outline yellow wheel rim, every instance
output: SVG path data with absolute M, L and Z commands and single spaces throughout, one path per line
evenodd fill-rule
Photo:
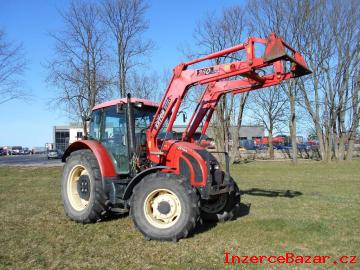
M 80 165 L 75 165 L 71 170 L 68 177 L 67 188 L 67 193 L 69 201 L 72 207 L 77 211 L 81 211 L 85 209 L 88 205 L 90 200 L 90 195 L 88 199 L 85 199 L 81 197 L 78 189 L 79 181 L 80 177 L 83 175 L 88 176 L 90 180 L 90 178 L 88 173 L 84 166 Z M 90 185 L 88 188 L 90 189 Z
M 145 216 L 148 222 L 152 225 L 157 228 L 162 229 L 168 228 L 172 226 L 178 221 L 181 214 L 181 206 L 179 198 L 171 191 L 167 189 L 156 189 L 149 194 L 146 198 L 144 204 L 144 210 Z M 166 204 L 167 208 L 166 213 L 160 211 L 161 204 Z

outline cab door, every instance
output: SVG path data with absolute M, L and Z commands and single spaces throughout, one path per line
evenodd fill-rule
M 103 109 L 102 122 L 100 141 L 104 146 L 107 150 L 113 162 L 115 167 L 118 174 L 129 174 L 129 159 L 127 137 L 127 131 L 126 116 L 125 111 L 117 112 L 116 106 L 112 106 Z

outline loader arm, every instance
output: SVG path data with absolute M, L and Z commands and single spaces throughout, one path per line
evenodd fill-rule
M 280 84 L 283 80 L 287 80 L 293 78 L 289 72 L 284 75 L 281 80 L 274 80 L 272 75 L 263 76 L 261 82 L 249 78 L 247 79 L 243 79 L 227 81 L 222 81 L 210 83 L 207 86 L 201 97 L 200 97 L 195 110 L 190 119 L 189 123 L 186 128 L 182 136 L 182 140 L 186 141 L 190 141 L 194 134 L 205 117 L 205 122 L 202 127 L 201 134 L 205 134 L 211 120 L 213 112 L 222 96 L 229 93 L 234 95 L 273 86 Z
M 151 124 L 147 132 L 147 138 L 148 158 L 156 164 L 161 163 L 164 154 L 162 150 L 163 141 L 166 140 L 166 136 L 161 140 L 158 139 L 159 132 L 163 129 L 165 122 L 168 121 L 165 131 L 166 135 L 171 131 L 184 97 L 191 86 L 207 84 L 205 90 L 201 96 L 198 106 L 191 118 L 189 126 L 183 135 L 183 140 L 190 140 L 203 118 L 206 117 L 206 122 L 202 130 L 206 130 L 211 118 L 213 111 L 222 95 L 230 92 L 234 94 L 258 89 L 280 84 L 282 81 L 301 76 L 311 73 L 301 55 L 273 33 L 271 33 L 267 39 L 252 37 L 248 38 L 247 42 L 179 65 L 174 68 L 173 75 L 162 100 Z M 188 69 L 189 66 L 208 60 L 226 56 L 232 53 L 236 52 L 244 50 L 246 55 L 245 60 L 222 64 L 215 65 L 208 67 L 196 69 Z M 265 45 L 264 55 L 256 58 L 255 49 L 256 42 Z M 235 77 L 237 80 L 225 80 Z M 243 79 L 237 79 L 239 75 Z M 264 71 L 265 67 L 268 72 Z

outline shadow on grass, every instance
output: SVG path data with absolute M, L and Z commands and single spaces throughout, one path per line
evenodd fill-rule
M 255 188 L 253 188 L 246 190 L 242 190 L 240 191 L 242 195 L 260 196 L 269 197 L 280 197 L 293 198 L 299 196 L 300 196 L 304 193 L 298 191 L 286 190 L 271 190 Z
M 129 213 L 121 213 L 113 212 L 109 212 L 107 216 L 101 221 L 103 222 L 107 222 L 115 220 L 129 217 Z
M 250 208 L 251 204 L 246 204 L 240 203 L 236 208 L 234 212 L 234 217 L 230 220 L 235 220 L 238 218 L 248 215 L 250 211 Z M 102 221 L 102 222 L 106 222 L 123 218 L 125 218 L 129 217 L 129 213 L 123 213 L 109 212 L 109 213 Z M 199 227 L 201 231 L 199 232 L 203 232 L 208 230 L 215 226 L 216 226 L 217 222 L 203 222 Z M 215 224 L 211 224 L 214 223 L 215 223 Z
M 201 224 L 198 224 L 191 234 L 191 238 L 194 235 L 203 233 L 214 228 L 219 222 L 213 222 L 215 221 L 209 222 L 211 221 L 205 221 Z M 249 214 L 250 212 L 250 210 L 251 204 L 248 204 L 240 203 L 236 208 L 234 212 L 234 215 L 231 221 L 235 220 L 241 217 L 243 217 Z

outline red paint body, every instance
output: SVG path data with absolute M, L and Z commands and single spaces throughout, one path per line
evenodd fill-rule
M 242 44 L 176 66 L 173 71 L 173 75 L 155 115 L 150 127 L 147 131 L 147 157 L 153 164 L 170 166 L 176 174 L 187 173 L 193 186 L 205 186 L 208 172 L 204 153 L 205 149 L 194 142 L 193 135 L 205 117 L 205 122 L 202 129 L 204 135 L 210 123 L 213 112 L 222 96 L 228 93 L 237 94 L 277 85 L 286 80 L 311 73 L 301 55 L 273 33 L 266 39 L 252 37 Z M 165 132 L 170 133 L 185 95 L 193 85 L 206 85 L 205 89 L 198 102 L 197 107 L 180 141 L 159 139 L 158 135 L 167 120 L 169 120 Z M 113 165 L 104 147 L 99 143 L 91 141 L 81 141 L 70 146 L 70 150 L 83 147 L 93 150 L 99 162 L 103 176 L 116 176 Z M 244 49 L 247 56 L 245 60 L 197 69 L 187 69 L 192 65 L 203 61 L 221 57 Z M 127 103 L 126 98 L 103 103 L 94 107 L 94 109 L 111 106 L 120 103 Z M 256 57 L 255 50 L 255 43 L 265 44 L 265 52 L 263 57 Z M 132 99 L 131 102 L 142 102 L 146 105 L 157 106 L 157 104 L 146 100 Z M 266 67 L 272 67 L 272 72 L 265 74 L 262 69 Z M 285 61 L 292 63 L 290 70 L 286 70 Z M 242 79 L 228 80 L 235 76 L 240 76 Z M 292 52 L 291 57 L 286 52 Z
M 260 139 L 256 139 L 255 138 L 254 143 L 258 145 L 261 144 L 268 145 L 269 143 L 269 139 L 268 137 L 264 137 Z M 272 138 L 272 142 L 275 144 L 284 144 L 285 142 L 285 138 L 280 136 L 279 136 Z
M 203 186 L 206 184 L 207 174 L 207 165 L 204 159 L 199 155 L 197 151 L 203 151 L 204 148 L 194 143 L 185 142 L 172 140 L 168 140 L 164 145 L 163 150 L 167 152 L 167 157 L 165 160 L 165 165 L 175 169 L 174 172 L 177 174 L 181 174 L 180 169 L 180 158 L 182 158 L 188 166 L 189 170 L 189 178 L 191 185 L 196 186 Z M 201 174 L 202 178 L 198 180 L 195 176 L 194 164 L 194 160 L 197 162 L 201 170 Z M 189 156 L 193 158 L 193 161 L 189 159 Z
M 94 105 L 93 111 L 99 109 L 104 108 L 122 103 L 124 104 L 127 103 L 127 98 L 122 98 L 120 99 L 115 99 L 110 101 L 104 102 L 95 106 Z M 146 106 L 158 107 L 159 104 L 155 102 L 149 100 L 137 98 L 131 98 L 131 102 L 133 103 L 140 102 L 144 104 Z
M 90 149 L 94 154 L 99 164 L 100 169 L 102 177 L 112 177 L 116 176 L 116 172 L 112 162 L 107 151 L 103 145 L 97 141 L 93 140 L 81 140 L 73 143 L 67 148 L 63 156 L 63 161 L 65 161 L 66 157 L 70 155 L 71 152 L 82 149 Z
M 207 84 L 205 90 L 199 99 L 197 107 L 190 120 L 190 122 L 182 136 L 182 141 L 193 142 L 193 136 L 195 132 L 204 118 L 206 119 L 201 132 L 205 134 L 210 122 L 213 112 L 222 96 L 227 93 L 237 94 L 277 85 L 286 80 L 311 73 L 301 55 L 273 33 L 271 33 L 268 39 L 264 39 L 252 37 L 248 39 L 246 43 L 238 45 L 228 49 L 185 63 L 178 65 L 174 70 L 172 78 L 161 102 L 154 119 L 147 133 L 148 153 L 148 158 L 153 162 L 157 164 L 166 164 L 170 163 L 177 168 L 176 161 L 172 161 L 177 158 L 172 150 L 165 147 L 168 143 L 157 139 L 157 137 L 166 120 L 170 119 L 166 131 L 170 133 L 175 120 L 180 106 L 185 95 L 191 86 L 199 84 Z M 191 65 L 204 61 L 227 55 L 241 50 L 246 50 L 246 60 L 223 64 L 215 65 L 210 67 L 198 69 L 186 69 Z M 255 50 L 255 43 L 260 43 L 265 45 L 265 52 L 263 57 L 256 57 Z M 273 71 L 269 74 L 262 74 L 259 72 L 262 68 L 273 66 Z M 188 149 L 200 147 L 193 143 L 185 145 Z M 285 61 L 291 62 L 291 67 L 289 71 L 285 69 Z M 224 80 L 235 76 L 240 76 L 244 78 L 233 80 Z M 189 150 L 190 153 L 195 156 L 194 151 Z M 287 55 L 287 51 L 291 52 L 292 56 Z

